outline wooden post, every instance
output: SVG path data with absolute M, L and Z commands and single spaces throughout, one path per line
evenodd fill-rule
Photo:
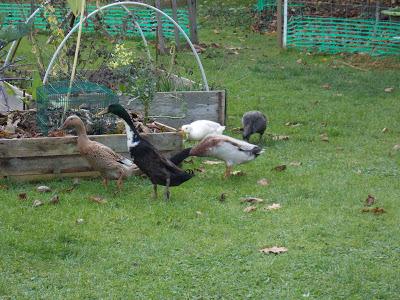
M 175 21 L 179 24 L 178 20 L 177 11 L 177 4 L 176 0 L 171 0 L 172 9 L 172 13 L 174 21 Z M 179 30 L 178 30 L 175 25 L 174 28 L 175 40 L 176 46 L 177 51 L 180 47 Z
M 161 54 L 166 54 L 167 51 L 166 50 L 165 44 L 162 27 L 162 17 L 160 13 L 156 13 L 157 23 L 157 52 L 159 52 Z M 156 0 L 155 3 L 156 8 L 160 9 L 161 11 L 161 5 L 160 0 Z
M 282 0 L 277 0 L 277 38 L 278 46 L 281 47 L 283 46 L 283 24 L 282 4 Z
M 187 0 L 188 6 L 189 17 L 190 35 L 191 41 L 193 44 L 197 44 L 199 43 L 197 29 L 197 17 L 196 19 L 197 11 L 197 1 L 195 0 Z

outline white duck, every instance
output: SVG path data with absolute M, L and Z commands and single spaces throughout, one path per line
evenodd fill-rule
M 185 149 L 171 158 L 170 159 L 174 164 L 178 165 L 189 156 L 212 157 L 225 161 L 226 166 L 225 177 L 227 177 L 231 175 L 233 165 L 242 164 L 253 160 L 264 151 L 256 145 L 224 135 L 209 135 L 200 142 L 200 143 L 193 147 Z
M 222 134 L 225 129 L 225 126 L 222 126 L 218 123 L 212 121 L 206 120 L 198 120 L 186 125 L 181 126 L 181 131 L 188 140 L 194 140 L 196 141 L 201 140 L 205 137 L 210 134 Z

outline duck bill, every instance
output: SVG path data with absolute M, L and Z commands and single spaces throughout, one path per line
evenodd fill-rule
M 98 117 L 102 116 L 108 113 L 108 108 L 106 108 L 96 114 L 95 116 Z
M 186 133 L 182 130 L 180 129 L 177 131 L 179 135 L 180 136 L 184 139 L 186 139 Z

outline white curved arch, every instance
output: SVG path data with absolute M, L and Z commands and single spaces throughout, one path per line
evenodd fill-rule
M 11 45 L 7 54 L 6 58 L 4 62 L 4 65 L 8 64 L 11 58 L 12 53 L 15 51 L 15 48 L 17 44 L 17 41 L 14 41 Z M 42 8 L 50 2 L 50 0 L 47 0 L 41 5 L 29 16 L 25 22 L 26 24 L 30 22 Z
M 89 14 L 82 20 L 83 22 L 90 18 L 99 12 L 103 10 L 114 6 L 131 5 L 135 5 L 145 7 L 153 10 L 161 14 L 166 17 L 170 21 L 171 21 L 182 34 L 185 38 L 189 45 L 190 46 L 200 70 L 205 90 L 209 92 L 209 87 L 202 63 L 194 47 L 189 38 L 180 25 L 167 14 L 160 10 L 150 5 L 144 3 L 132 1 L 125 1 L 119 2 L 109 4 L 99 8 Z M 79 26 L 78 22 L 65 37 L 58 47 L 53 56 L 46 71 L 43 81 L 43 84 L 46 84 L 48 79 L 49 74 L 61 50 L 64 46 L 69 37 L 76 31 Z

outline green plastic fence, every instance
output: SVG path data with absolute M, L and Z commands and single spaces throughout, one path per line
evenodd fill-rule
M 400 55 L 400 23 L 396 22 L 368 20 L 366 19 L 353 19 L 331 18 L 299 16 L 288 19 L 287 47 L 305 49 L 311 51 L 323 52 L 332 54 L 343 53 L 366 53 L 373 56 L 382 55 Z
M 124 20 L 127 16 L 127 12 L 121 7 L 113 7 L 100 13 L 102 17 L 108 32 L 111 34 L 123 33 L 129 36 L 139 36 L 139 32 L 135 29 L 124 29 Z M 155 11 L 129 6 L 128 7 L 136 18 L 136 20 L 140 25 L 144 33 L 147 38 L 154 38 L 156 34 L 157 22 Z M 25 21 L 30 14 L 31 10 L 30 4 L 0 3 L 0 14 L 5 15 L 5 24 L 8 24 Z M 182 9 L 177 10 L 178 23 L 187 34 L 189 31 L 188 10 Z M 174 25 L 166 18 L 162 16 L 163 26 L 163 32 L 165 37 L 170 38 L 174 36 Z M 43 19 L 43 14 L 39 13 L 35 16 L 34 24 L 35 28 L 40 30 L 47 31 L 47 21 Z M 84 25 L 83 32 L 94 32 L 95 25 L 92 20 L 88 20 Z M 60 23 L 63 19 L 63 9 L 56 9 L 55 13 Z M 87 8 L 88 14 L 96 9 L 96 5 L 88 5 Z M 166 9 L 163 11 L 172 17 L 172 10 Z

